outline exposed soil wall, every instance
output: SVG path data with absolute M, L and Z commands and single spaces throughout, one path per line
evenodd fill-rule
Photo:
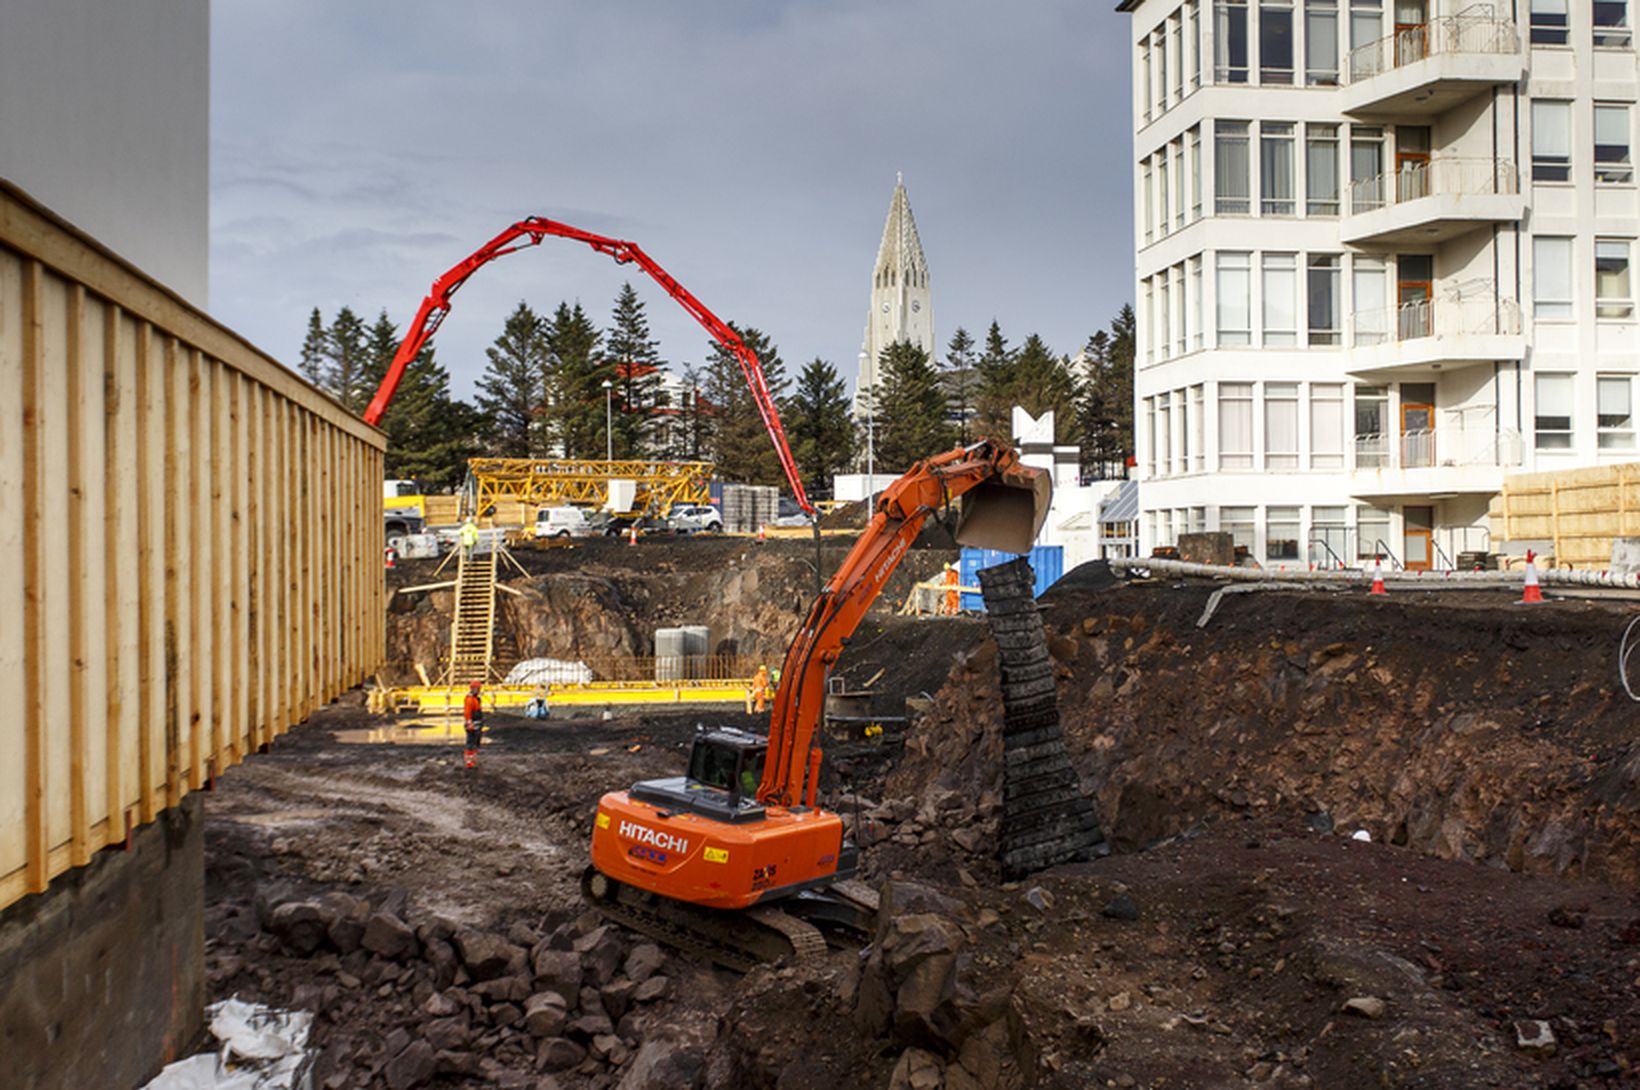
M 1206 628 L 1195 627 L 1212 587 L 1173 584 L 1093 590 L 1054 589 L 1043 599 L 1068 744 L 1116 847 L 1130 851 L 1224 815 L 1298 811 L 1319 827 L 1345 826 L 1443 858 L 1471 860 L 1522 871 L 1591 877 L 1623 886 L 1640 885 L 1640 753 L 1636 709 L 1619 687 L 1614 661 L 1627 607 L 1570 602 L 1523 608 L 1489 592 L 1369 599 L 1360 593 L 1276 592 L 1227 596 Z M 907 739 L 907 757 L 890 781 L 891 794 L 918 794 L 935 784 L 976 797 L 1001 783 L 1001 716 L 993 644 L 985 639 L 960 657 L 929 713 Z

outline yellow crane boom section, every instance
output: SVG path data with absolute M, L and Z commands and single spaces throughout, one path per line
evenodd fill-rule
M 498 502 L 519 502 L 527 505 L 546 506 L 565 504 L 601 508 L 608 504 L 610 481 L 621 480 L 637 483 L 633 509 L 664 515 L 676 504 L 708 504 L 708 488 L 713 469 L 712 463 L 615 460 L 472 458 L 468 464 L 470 482 L 479 512 Z

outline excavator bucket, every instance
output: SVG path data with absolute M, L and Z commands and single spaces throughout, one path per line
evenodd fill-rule
M 962 498 L 962 508 L 955 536 L 959 544 L 1020 554 L 1029 553 L 1047 516 L 1051 500 L 1052 484 L 1048 470 L 1017 464 L 1004 473 L 988 480 L 965 493 Z

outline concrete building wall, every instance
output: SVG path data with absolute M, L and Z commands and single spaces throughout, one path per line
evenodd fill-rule
M 5 178 L 198 307 L 207 306 L 208 224 L 209 0 L 7 0 L 0 8 L 0 178 Z

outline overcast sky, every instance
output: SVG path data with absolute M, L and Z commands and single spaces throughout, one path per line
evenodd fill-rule
M 959 323 L 979 338 L 994 317 L 1013 344 L 1038 331 L 1058 353 L 1073 353 L 1131 297 L 1132 254 L 1126 21 L 1108 0 L 825 0 L 634 0 L 432 3 L 415 0 L 218 0 L 213 4 L 211 311 L 281 359 L 294 364 L 311 308 L 330 316 L 341 305 L 407 322 L 433 279 L 511 222 L 533 213 L 636 242 L 721 317 L 769 332 L 791 372 L 818 355 L 853 379 L 867 312 L 870 277 L 897 171 L 903 173 L 930 268 L 939 348 Z M 459 295 L 434 344 L 459 396 L 469 396 L 504 317 L 522 298 L 541 310 L 578 299 L 601 326 L 623 279 L 633 279 L 669 361 L 696 362 L 706 354 L 707 335 L 652 282 L 578 244 L 554 240 L 481 270 Z

